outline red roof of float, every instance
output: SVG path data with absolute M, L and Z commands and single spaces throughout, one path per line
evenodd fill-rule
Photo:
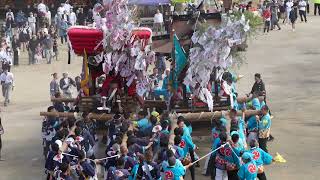
M 88 55 L 94 55 L 98 54 L 103 51 L 103 47 L 101 42 L 103 39 L 103 32 L 95 28 L 84 26 L 74 26 L 69 28 L 67 33 L 73 50 L 77 55 L 84 55 L 84 49 Z

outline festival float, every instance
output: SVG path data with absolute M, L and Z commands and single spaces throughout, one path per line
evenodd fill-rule
M 191 115 L 189 119 L 206 121 L 212 119 L 203 117 L 213 117 L 212 112 L 233 108 L 238 109 L 241 104 L 251 99 L 245 97 L 239 98 L 232 84 L 237 81 L 238 77 L 229 72 L 231 67 L 238 66 L 242 63 L 239 59 L 239 46 L 245 43 L 250 27 L 250 23 L 243 14 L 239 16 L 222 14 L 217 4 L 215 13 L 203 9 L 203 4 L 197 5 L 189 4 L 181 0 L 156 2 L 160 5 L 170 3 L 170 12 L 165 12 L 171 20 L 166 34 L 155 35 L 149 27 L 140 27 L 134 19 L 137 7 L 124 0 L 104 0 L 102 4 L 96 4 L 93 9 L 94 15 L 94 24 L 89 26 L 74 26 L 69 28 L 68 35 L 71 49 L 76 55 L 83 56 L 83 69 L 81 85 L 81 92 L 77 99 L 53 98 L 52 102 L 72 102 L 78 107 L 80 112 L 90 113 L 89 118 L 100 120 L 110 120 L 114 113 L 136 112 L 142 109 L 147 110 L 155 109 L 159 112 L 166 110 Z M 149 67 L 153 66 L 155 59 L 158 54 L 168 55 L 171 60 L 170 72 L 167 93 L 161 95 L 160 100 L 148 99 L 146 95 L 153 91 L 150 86 L 152 84 L 147 73 Z M 41 116 L 76 117 L 75 113 L 60 113 L 40 112 Z M 247 115 L 258 114 L 258 111 L 249 111 Z M 208 113 L 200 119 L 204 112 Z M 194 114 L 197 118 L 192 118 Z M 222 90 L 223 94 L 219 95 Z

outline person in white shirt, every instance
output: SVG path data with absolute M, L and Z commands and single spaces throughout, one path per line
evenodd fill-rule
M 158 9 L 156 14 L 154 16 L 154 30 L 156 33 L 157 35 L 159 31 L 161 34 L 162 32 L 162 28 L 164 20 L 163 22 L 163 16 L 159 9 Z
M 12 9 L 8 9 L 8 12 L 6 12 L 6 21 L 10 15 L 11 17 L 14 21 L 14 15 L 12 11 L 10 10 Z
M 11 69 L 11 67 L 13 63 L 12 60 L 13 62 L 13 56 L 12 51 L 10 47 L 7 47 L 5 53 L 5 58 L 3 62 L 2 63 L 3 68 L 5 66 L 7 66 L 9 73 Z
M 14 77 L 12 73 L 7 71 L 9 70 L 6 68 L 5 68 L 3 73 L 1 74 L 0 78 L 2 86 L 2 91 L 4 99 L 5 97 L 4 106 L 6 106 L 10 103 L 11 91 L 13 90 L 14 84 Z
M 63 6 L 65 5 L 62 3 L 61 4 L 57 11 L 57 14 L 62 15 L 63 14 L 65 9 L 64 8 Z
M 29 27 L 31 28 L 32 34 L 32 35 L 36 35 L 36 19 L 33 14 L 34 13 L 30 12 L 30 16 L 28 18 Z
M 72 86 L 76 87 L 75 81 L 71 78 L 67 76 L 69 75 L 67 73 L 63 73 L 63 78 L 60 79 L 60 83 L 59 83 L 61 91 L 62 89 L 63 95 L 63 96 L 68 98 L 72 98 L 72 94 L 71 89 Z
M 68 0 L 64 3 L 64 6 L 63 4 L 64 11 L 66 11 L 68 15 L 70 14 L 72 6 L 70 5 Z
M 7 48 L 2 48 L 0 51 L 0 59 L 2 67 L 7 67 L 8 71 L 10 72 L 11 67 L 13 58 L 13 55 L 10 47 L 5 47 Z
M 51 11 L 47 11 L 46 17 L 48 22 L 48 25 L 51 26 Z
M 69 22 L 71 25 L 72 26 L 76 25 L 77 19 L 76 14 L 77 13 L 73 12 L 73 8 L 71 8 L 71 12 L 69 16 Z
M 290 0 L 285 4 L 286 8 L 286 18 L 287 22 L 290 22 L 290 18 L 289 18 L 291 10 L 292 10 L 293 5 L 293 1 L 291 0 Z
M 307 2 L 304 0 L 300 0 L 298 5 L 299 7 L 299 13 L 301 20 L 302 23 L 304 21 L 307 22 L 306 13 Z
M 41 4 L 40 2 L 37 7 L 38 11 L 39 12 L 40 12 L 42 16 L 45 16 L 47 12 L 47 7 L 42 0 Z

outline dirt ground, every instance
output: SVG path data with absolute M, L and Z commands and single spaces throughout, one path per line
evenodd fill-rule
M 320 165 L 320 147 L 318 138 L 320 123 L 318 117 L 318 111 L 320 84 L 320 51 L 319 46 L 320 18 L 310 16 L 308 23 L 298 23 L 296 32 L 292 32 L 289 25 L 283 27 L 282 31 L 273 31 L 266 35 L 261 36 L 249 43 L 249 47 L 246 53 L 246 64 L 239 69 L 239 73 L 246 75 L 238 84 L 239 95 L 249 92 L 253 82 L 253 75 L 257 72 L 261 73 L 267 89 L 269 104 L 275 117 L 272 123 L 272 133 L 276 139 L 268 144 L 271 154 L 278 152 L 288 161 L 283 164 L 274 164 L 267 167 L 266 172 L 268 179 L 275 180 L 299 180 L 303 179 L 318 180 Z M 30 180 L 43 179 L 44 168 L 44 161 L 42 156 L 41 123 L 40 111 L 45 111 L 49 103 L 49 83 L 51 79 L 50 73 L 57 72 L 61 77 L 62 72 L 68 72 L 73 78 L 81 72 L 81 62 L 79 58 L 73 60 L 71 65 L 67 65 L 67 55 L 65 51 L 60 56 L 61 60 L 50 65 L 44 64 L 31 66 L 27 66 L 27 60 L 24 56 L 19 67 L 12 68 L 16 79 L 12 102 L 8 107 L 4 108 L 1 99 L 2 121 L 6 133 L 2 136 L 3 142 L 3 157 L 6 161 L 0 161 L 0 180 Z M 209 151 L 210 142 L 201 141 L 196 144 L 201 148 L 198 154 L 202 155 Z M 198 168 L 197 179 L 210 179 L 201 175 Z M 190 175 L 185 178 L 190 180 Z

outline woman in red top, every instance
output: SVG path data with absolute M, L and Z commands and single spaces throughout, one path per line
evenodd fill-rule
M 270 26 L 271 14 L 270 7 L 266 7 L 266 8 L 263 12 L 263 17 L 265 22 L 264 29 L 264 34 L 266 31 L 269 32 Z

